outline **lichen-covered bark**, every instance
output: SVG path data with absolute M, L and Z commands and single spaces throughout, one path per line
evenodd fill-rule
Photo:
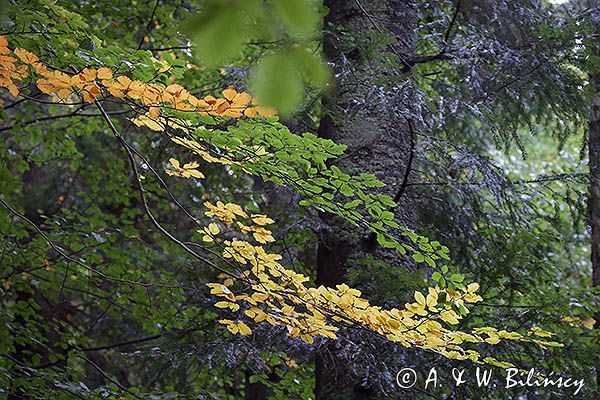
M 413 140 L 408 124 L 410 112 L 400 99 L 402 89 L 398 89 L 398 75 L 402 69 L 401 56 L 414 53 L 413 43 L 415 16 L 410 1 L 388 0 L 366 1 L 330 0 L 325 2 L 330 11 L 326 18 L 324 44 L 325 57 L 334 65 L 335 87 L 324 100 L 325 114 L 321 121 L 318 135 L 348 145 L 347 154 L 335 164 L 350 173 L 372 173 L 388 185 L 382 190 L 394 199 L 406 176 L 406 170 Z M 352 227 L 329 215 L 322 215 L 324 227 L 320 235 L 317 278 L 319 284 L 334 286 L 345 281 L 348 268 L 356 265 L 366 254 L 371 253 L 393 265 L 398 265 L 402 262 L 397 253 L 379 248 L 368 232 Z M 339 343 L 332 343 L 317 354 L 316 370 L 316 395 L 318 399 L 360 399 L 375 398 L 367 378 L 348 369 L 350 365 L 339 352 Z M 390 67 L 381 62 L 376 41 L 382 39 L 382 31 L 394 36 L 398 40 L 385 49 L 396 57 L 397 67 Z M 410 224 L 414 217 L 409 204 L 400 197 L 400 205 L 396 211 L 401 223 Z M 397 81 L 392 83 L 391 75 Z

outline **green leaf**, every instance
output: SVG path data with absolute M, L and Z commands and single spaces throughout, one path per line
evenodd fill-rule
M 420 263 L 418 262 L 423 262 L 425 260 L 425 256 L 421 253 L 419 252 L 414 252 L 412 256 L 415 261 L 415 262 Z
M 318 8 L 318 3 L 313 0 L 269 0 L 273 6 L 277 15 L 289 33 L 293 35 L 309 35 L 313 33 L 318 29 L 320 20 L 320 14 Z
M 194 45 L 194 54 L 202 64 L 213 67 L 222 65 L 240 55 L 242 47 L 247 38 L 247 17 L 244 11 L 253 7 L 254 0 L 245 0 L 243 8 L 236 1 L 227 1 L 213 0 L 206 3 L 202 11 L 188 20 L 183 25 L 183 31 L 188 33 Z
M 346 196 L 352 196 L 354 193 L 352 189 L 349 185 L 345 184 L 344 184 L 340 186 L 340 192 Z
M 316 53 L 307 49 L 297 49 L 293 57 L 297 60 L 299 69 L 307 82 L 316 87 L 320 87 L 326 85 L 330 78 L 330 72 L 323 59 L 318 52 Z
M 344 207 L 344 208 L 349 209 L 354 208 L 361 204 L 361 200 L 357 199 L 355 200 L 354 200 L 345 204 Z
M 392 220 L 394 218 L 394 214 L 392 212 L 388 211 L 383 211 L 380 216 L 381 219 L 386 220 Z
M 281 115 L 288 115 L 298 107 L 302 100 L 304 93 L 304 88 L 300 72 L 296 66 L 295 59 L 282 50 L 272 54 L 260 60 L 256 68 L 252 71 L 250 83 L 252 92 L 257 98 L 262 105 L 276 107 Z

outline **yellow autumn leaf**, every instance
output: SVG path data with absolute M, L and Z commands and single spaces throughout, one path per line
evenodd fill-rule
M 239 304 L 233 302 L 221 301 L 216 303 L 215 302 L 215 306 L 219 308 L 227 308 L 231 309 L 231 311 L 235 312 L 239 310 L 240 308 Z
M 440 313 L 440 319 L 441 319 L 446 322 L 452 324 L 458 324 L 459 322 L 458 315 L 454 312 L 450 310 L 445 310 Z
M 554 334 L 541 329 L 542 328 L 536 327 L 532 327 L 530 331 L 535 335 L 541 337 L 550 337 L 554 336 Z
M 269 218 L 265 215 L 259 214 L 251 214 L 251 219 L 255 224 L 260 225 L 266 225 L 271 224 L 275 222 L 273 219 Z
M 222 93 L 225 99 L 232 101 L 235 97 L 237 95 L 237 91 L 234 89 L 230 87 L 222 91 Z
M 426 305 L 426 299 L 424 295 L 421 292 L 417 291 L 415 293 L 415 298 L 418 304 L 423 306 Z
M 21 61 L 27 64 L 33 65 L 39 61 L 38 57 L 34 54 L 24 49 L 20 48 L 16 48 L 13 52 Z
M 220 229 L 216 223 L 212 222 L 213 223 L 210 223 L 208 227 L 203 228 L 203 231 L 200 233 L 204 233 L 204 235 L 202 239 L 204 242 L 212 242 L 215 240 L 212 238 L 220 233 Z
M 252 334 L 252 330 L 242 321 L 238 322 L 237 326 L 240 334 L 246 336 Z
M 210 223 L 208 227 L 208 232 L 213 235 L 217 235 L 220 233 L 220 229 L 218 225 L 217 224 L 213 222 L 214 223 Z
M 111 79 L 113 76 L 112 70 L 106 67 L 102 67 L 97 70 L 97 75 L 98 79 Z
M 477 291 L 479 288 L 480 287 L 478 283 L 472 283 L 468 285 L 467 284 L 466 290 L 468 293 L 472 293 Z

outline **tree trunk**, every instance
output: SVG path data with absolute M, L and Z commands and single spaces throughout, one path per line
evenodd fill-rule
M 405 66 L 401 60 L 414 52 L 415 14 L 410 1 L 389 0 L 365 1 L 329 0 L 324 3 L 330 9 L 325 21 L 324 53 L 327 59 L 332 64 L 336 78 L 335 87 L 324 99 L 324 114 L 319 127 L 319 135 L 347 145 L 347 153 L 335 163 L 346 172 L 353 174 L 366 173 L 374 174 L 388 185 L 382 191 L 395 198 L 406 177 L 406 170 L 413 148 L 414 136 L 409 128 L 410 110 L 400 99 L 407 98 L 405 90 L 391 84 Z M 359 264 L 366 255 L 375 253 L 376 257 L 396 266 L 403 262 L 397 253 L 378 248 L 369 232 L 353 227 L 330 215 L 321 215 L 325 228 L 320 232 L 317 267 L 317 284 L 332 286 L 345 282 L 348 268 Z M 338 342 L 332 342 L 316 356 L 316 383 L 315 392 L 317 399 L 368 399 L 374 396 L 368 377 L 347 367 L 354 365 L 346 360 L 348 356 Z M 400 197 L 400 205 L 396 211 L 400 223 L 408 224 L 415 219 L 405 200 Z M 385 49 L 395 58 L 398 66 L 391 68 L 375 58 Z M 377 48 L 382 32 L 394 36 L 397 42 L 389 47 Z
M 590 211 L 591 239 L 592 285 L 596 287 L 600 285 L 600 73 L 595 71 L 590 74 L 590 82 L 595 89 L 596 96 L 592 101 L 590 113 L 589 130 L 589 140 L 588 144 L 589 150 L 590 195 L 589 204 Z M 595 316 L 595 329 L 600 332 L 600 313 Z M 596 49 L 596 53 L 600 56 L 600 45 Z M 600 373 L 597 374 L 597 381 L 600 386 Z M 600 333 L 598 333 L 598 342 L 600 345 Z

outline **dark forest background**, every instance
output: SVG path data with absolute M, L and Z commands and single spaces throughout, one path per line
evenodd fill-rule
M 343 326 L 336 340 L 322 338 L 310 345 L 264 323 L 254 327 L 252 336 L 231 335 L 216 321 L 228 313 L 216 308 L 206 283 L 215 281 L 220 272 L 203 265 L 157 229 L 143 207 L 126 154 L 96 109 L 57 104 L 30 85 L 17 98 L 0 88 L 0 397 L 10 399 L 543 399 L 598 399 L 599 350 L 600 234 L 600 6 L 596 1 L 480 0 L 377 0 L 201 1 L 153 0 L 51 1 L 0 1 L 0 33 L 17 46 L 26 48 L 57 69 L 102 65 L 149 80 L 157 70 L 201 97 L 230 86 L 258 94 L 281 110 L 280 120 L 294 137 L 306 132 L 347 145 L 345 153 L 332 162 L 348 175 L 373 174 L 387 185 L 373 190 L 395 199 L 394 221 L 449 248 L 448 267 L 480 285 L 483 299 L 460 324 L 465 329 L 485 325 L 518 331 L 540 326 L 565 347 L 547 349 L 517 342 L 481 346 L 480 352 L 523 368 L 586 380 L 578 397 L 561 388 L 500 390 L 468 382 L 460 387 L 399 389 L 395 373 L 407 366 L 426 373 L 433 365 L 448 375 L 453 368 L 474 369 L 471 362 L 451 360 L 420 349 L 403 347 L 369 331 Z M 331 286 L 343 283 L 359 288 L 373 304 L 394 308 L 412 300 L 415 291 L 428 288 L 435 270 L 421 259 L 381 246 L 369 231 L 303 203 L 294 188 L 202 162 L 203 181 L 169 180 L 167 189 L 151 178 L 147 165 L 139 163 L 153 215 L 183 242 L 201 242 L 194 224 L 176 208 L 175 200 L 191 210 L 200 209 L 205 200 L 239 203 L 274 218 L 275 247 L 287 266 L 310 277 L 312 284 Z M 175 147 L 166 135 L 127 123 L 130 115 L 106 101 L 112 119 L 127 129 L 122 136 L 160 171 L 170 157 L 189 159 L 189 151 Z M 164 286 L 130 282 L 169 282 Z

